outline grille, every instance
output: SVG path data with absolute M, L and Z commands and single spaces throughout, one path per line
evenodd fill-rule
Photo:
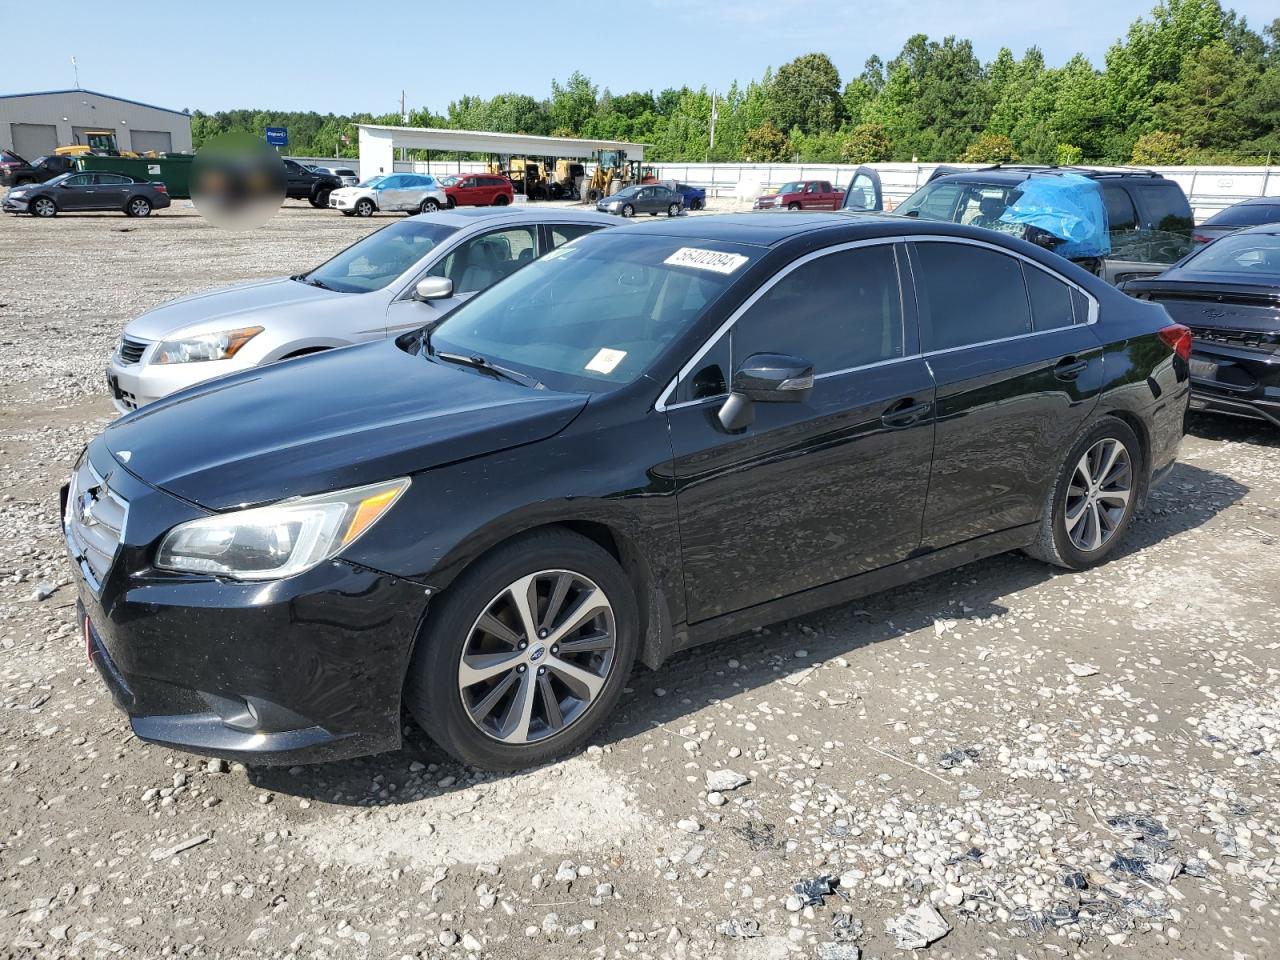
M 138 340 L 127 337 L 122 337 L 118 352 L 120 359 L 126 364 L 134 364 L 139 362 L 148 345 L 147 341 Z
M 127 502 L 111 490 L 90 464 L 86 455 L 75 469 L 69 485 L 66 510 L 63 520 L 64 533 L 71 554 L 94 591 L 99 590 L 116 557 L 123 534 L 128 510 Z

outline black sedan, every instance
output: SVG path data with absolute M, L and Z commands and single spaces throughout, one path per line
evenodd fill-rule
M 580 237 L 468 301 L 431 329 L 237 374 L 183 391 L 116 421 L 87 447 L 62 498 L 87 651 L 142 740 L 262 763 L 340 758 L 398 747 L 402 703 L 444 749 L 468 763 L 497 770 L 527 767 L 579 747 L 613 711 L 636 660 L 656 670 L 673 652 L 1017 548 L 1066 569 L 1084 569 L 1114 554 L 1148 490 L 1173 467 L 1187 409 L 1189 333 L 1157 306 L 1133 300 L 1072 264 L 1022 241 L 962 225 L 828 214 L 800 218 L 764 213 L 672 220 Z
M 8 191 L 0 203 L 0 209 L 12 213 L 27 213 L 44 218 L 54 217 L 60 212 L 101 211 L 119 211 L 131 217 L 147 217 L 153 210 L 169 207 L 170 199 L 164 184 L 136 179 L 125 175 L 101 172 L 81 172 L 60 175 L 43 183 L 16 187 Z
M 1259 225 L 1280 223 L 1280 196 L 1265 196 L 1242 201 L 1218 212 L 1195 228 L 1193 236 L 1194 244 L 1205 245 L 1241 229 Z
M 1192 380 L 1192 408 L 1265 420 L 1280 427 L 1280 222 L 1232 233 L 1198 250 L 1158 277 L 1128 281 L 1121 289 L 1137 298 L 1162 304 L 1174 319 L 1192 328 L 1193 350 L 1190 361 Z

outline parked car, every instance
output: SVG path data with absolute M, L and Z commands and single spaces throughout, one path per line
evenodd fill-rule
M 307 199 L 315 208 L 323 208 L 329 205 L 329 197 L 331 192 L 342 187 L 343 183 L 341 178 L 330 173 L 322 173 L 307 167 L 297 161 L 285 157 L 284 162 L 286 177 L 286 197 L 292 199 Z
M 663 185 L 648 184 L 629 186 L 612 195 L 601 198 L 596 204 L 597 211 L 614 214 L 629 218 L 641 213 L 647 213 L 654 217 L 663 212 L 669 217 L 676 217 L 680 212 L 683 200 L 680 194 Z
M 17 186 L 45 182 L 56 176 L 77 170 L 75 158 L 55 155 L 51 156 L 42 156 L 30 163 L 12 151 L 1 151 L 0 156 L 0 186 Z
M 776 193 L 766 193 L 757 198 L 753 209 L 765 210 L 770 209 L 805 210 L 835 210 L 841 207 L 844 197 L 844 191 L 832 186 L 830 182 L 821 180 L 810 180 L 789 182 L 782 185 Z
M 343 187 L 356 186 L 359 182 L 359 178 L 353 169 L 346 167 L 328 167 L 318 166 L 311 169 L 318 173 L 330 175 L 339 178 Z
M 447 199 L 447 206 L 486 206 L 490 205 L 503 206 L 513 202 L 514 192 L 511 180 L 505 176 L 490 174 L 465 174 L 456 176 L 452 183 L 443 184 Z
M 76 572 L 80 622 L 91 658 L 142 740 L 257 763 L 299 763 L 399 747 L 403 705 L 444 749 L 465 763 L 492 769 L 523 769 L 578 748 L 614 710 L 636 659 L 653 668 L 683 649 L 1017 548 L 1070 570 L 1091 567 L 1114 554 L 1149 488 L 1172 470 L 1187 406 L 1190 334 L 1159 306 L 1139 302 L 1045 250 L 985 230 L 897 218 L 742 214 L 672 220 L 584 235 L 470 300 L 443 321 L 395 338 L 236 374 L 118 420 L 87 446 L 63 495 L 66 539 Z
M 1138 276 L 1156 275 L 1190 251 L 1193 219 L 1189 202 L 1177 183 L 1151 171 L 1127 168 L 1075 167 L 1041 167 L 1025 165 L 999 165 L 989 168 L 959 172 L 941 166 L 926 184 L 895 208 L 894 215 L 999 228 L 1001 215 L 1013 204 L 1029 179 L 1074 174 L 1097 182 L 1107 223 L 1109 254 L 1082 258 L 1079 263 L 1114 284 Z
M 704 209 L 706 205 L 706 189 L 678 182 L 674 186 L 675 191 L 681 195 L 684 208 L 691 211 L 696 211 Z
M 1193 240 L 1197 246 L 1201 246 L 1246 227 L 1268 224 L 1280 223 L 1280 195 L 1247 199 L 1218 212 L 1197 226 L 1194 231 Z
M 291 277 L 261 280 L 183 297 L 147 311 L 128 323 L 107 367 L 107 382 L 116 409 L 125 413 L 211 378 L 336 347 L 394 336 L 442 317 L 459 304 L 548 251 L 580 235 L 611 225 L 610 218 L 586 211 L 488 208 L 450 212 L 398 221 L 359 240 L 317 268 Z M 420 280 L 444 280 L 447 290 L 438 284 L 419 291 Z
M 151 182 L 113 173 L 82 172 L 64 174 L 43 183 L 11 188 L 0 202 L 0 208 L 9 213 L 29 213 L 37 217 L 48 218 L 64 212 L 117 210 L 131 217 L 146 217 L 154 210 L 170 206 L 170 198 L 163 183 Z
M 445 187 L 433 176 L 407 173 L 397 173 L 373 177 L 354 187 L 346 187 L 335 190 L 329 195 L 329 207 L 340 210 L 344 215 L 367 217 L 377 212 L 392 212 L 429 213 L 444 209 L 449 205 Z
M 1236 231 L 1199 249 L 1159 277 L 1130 280 L 1121 289 L 1135 297 L 1161 304 L 1175 320 L 1190 327 L 1194 339 L 1190 361 L 1192 408 L 1264 420 L 1280 428 L 1280 222 Z

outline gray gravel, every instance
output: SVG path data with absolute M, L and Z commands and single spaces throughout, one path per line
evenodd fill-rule
M 359 761 L 294 769 L 250 769 L 147 746 L 134 739 L 85 660 L 57 526 L 56 493 L 78 448 L 112 416 L 101 380 L 104 359 L 129 316 L 179 293 L 308 267 L 388 218 L 362 222 L 293 204 L 264 229 L 245 235 L 215 230 L 180 205 L 143 222 L 105 215 L 0 221 L 0 776 L 0 957 L 435 957 L 838 958 L 906 956 L 897 943 L 931 940 L 926 957 L 1274 957 L 1280 954 L 1280 580 L 1280 435 L 1243 422 L 1195 418 L 1177 471 L 1146 507 L 1121 556 L 1095 572 L 1062 575 L 1017 554 L 993 559 L 895 591 L 694 651 L 653 673 L 637 672 L 615 718 L 580 757 L 519 775 L 497 776 L 459 768 L 411 729 L 403 751 Z

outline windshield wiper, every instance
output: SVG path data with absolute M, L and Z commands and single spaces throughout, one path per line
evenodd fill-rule
M 332 291 L 335 289 L 322 281 L 305 274 L 295 274 L 288 279 L 304 283 L 318 288 Z
M 441 360 L 462 365 L 493 374 L 497 377 L 537 389 L 545 389 L 544 385 L 534 377 L 493 363 L 479 354 L 466 355 L 456 354 L 440 351 L 433 351 L 432 356 Z

